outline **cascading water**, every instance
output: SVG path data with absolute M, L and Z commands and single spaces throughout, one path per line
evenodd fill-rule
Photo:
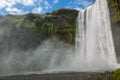
M 107 1 L 105 0 L 96 0 L 95 4 L 83 10 L 79 11 L 79 15 L 77 20 L 78 22 L 78 26 L 76 36 L 76 59 L 74 63 L 73 61 L 73 65 L 78 64 L 80 71 L 91 71 L 108 70 L 112 70 L 117 68 L 117 63 L 115 51 L 113 41 L 111 29 L 109 14 L 109 10 L 107 5 Z

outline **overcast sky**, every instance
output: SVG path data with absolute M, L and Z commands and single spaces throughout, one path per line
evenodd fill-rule
M 77 9 L 81 9 L 85 8 L 90 5 L 94 3 L 95 0 L 0 0 L 0 15 L 12 14 L 15 15 L 30 13 L 37 13 L 42 14 L 48 12 L 53 12 L 51 11 L 56 10 L 60 8 L 66 8 Z

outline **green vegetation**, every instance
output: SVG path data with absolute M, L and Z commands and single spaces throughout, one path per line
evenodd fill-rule
M 39 41 L 42 41 L 49 38 L 55 41 L 62 41 L 72 44 L 76 43 L 75 42 L 75 37 L 76 19 L 78 15 L 78 11 L 69 9 L 60 9 L 55 11 L 54 11 L 51 13 L 47 13 L 42 15 L 38 14 L 34 14 L 30 13 L 25 15 L 18 16 L 10 15 L 4 16 L 6 17 L 1 16 L 3 20 L 0 19 L 0 26 L 2 26 L 10 28 L 10 31 L 13 27 L 15 29 L 13 30 L 20 31 L 20 33 L 23 28 L 24 31 L 22 32 L 26 33 L 26 37 L 28 33 L 29 34 L 39 37 Z
M 113 80 L 120 80 L 120 69 L 119 69 L 115 71 L 112 75 Z
M 109 1 L 109 5 L 111 5 L 114 9 L 113 8 L 111 13 L 112 15 L 111 14 L 112 22 L 115 23 L 120 22 L 120 0 L 107 0 Z
M 115 8 L 115 11 L 118 13 L 120 13 L 120 0 L 110 0 L 112 4 L 112 6 L 116 7 Z

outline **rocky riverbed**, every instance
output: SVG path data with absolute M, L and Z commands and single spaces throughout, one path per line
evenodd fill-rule
M 23 75 L 18 75 L 8 76 L 0 77 L 0 80 L 112 80 L 111 74 L 113 74 L 109 72 L 101 73 L 82 73 L 76 72 L 72 72 L 70 73 L 55 73 L 41 74 L 37 74 Z

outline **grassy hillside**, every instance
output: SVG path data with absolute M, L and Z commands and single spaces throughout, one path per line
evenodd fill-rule
M 11 46 L 5 46 L 9 49 L 13 48 L 11 47 L 12 45 L 14 49 L 15 45 L 21 49 L 26 50 L 31 48 L 31 49 L 35 48 L 39 45 L 40 45 L 42 41 L 49 39 L 53 40 L 57 42 L 58 41 L 62 41 L 67 43 L 74 44 L 75 40 L 74 41 L 75 37 L 76 20 L 78 13 L 78 11 L 74 10 L 64 9 L 60 9 L 55 11 L 54 11 L 51 13 L 47 13 L 42 15 L 38 14 L 34 14 L 30 13 L 25 15 L 17 16 L 14 15 L 0 16 L 0 25 L 1 33 L 0 37 L 4 37 L 0 39 L 1 46 L 3 43 L 3 47 L 6 43 L 6 45 L 11 45 Z M 2 49 L 0 50 L 6 49 L 5 47 Z M 1 40 L 2 39 L 4 40 Z

